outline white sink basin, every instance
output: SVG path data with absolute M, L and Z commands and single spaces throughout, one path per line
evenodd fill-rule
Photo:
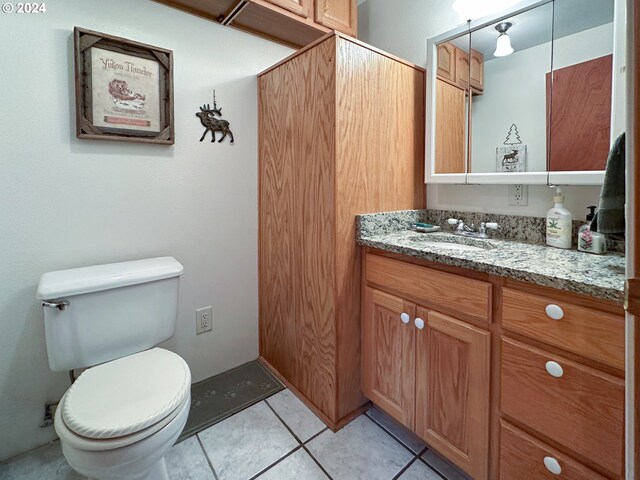
M 495 248 L 495 246 L 486 241 L 462 237 L 456 237 L 452 238 L 448 236 L 440 237 L 426 234 L 424 235 L 411 237 L 409 241 L 417 243 L 421 246 L 438 248 L 461 251 L 476 251 L 489 250 Z

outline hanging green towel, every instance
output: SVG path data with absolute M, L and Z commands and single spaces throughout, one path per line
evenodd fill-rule
M 606 234 L 610 234 L 618 236 L 624 236 L 625 232 L 625 133 L 622 133 L 616 140 L 609 153 L 606 166 L 605 176 L 600 198 L 598 210 L 591 224 L 591 230 Z

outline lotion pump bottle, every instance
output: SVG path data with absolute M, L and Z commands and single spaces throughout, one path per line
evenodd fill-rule
M 581 251 L 597 254 L 601 254 L 606 252 L 606 238 L 602 233 L 591 231 L 591 222 L 595 215 L 596 206 L 589 206 L 590 213 L 586 216 L 587 223 L 581 226 L 578 233 L 578 250 Z
M 564 197 L 562 196 L 560 186 L 551 186 L 556 189 L 556 195 L 553 197 L 554 205 L 547 213 L 546 220 L 546 241 L 547 245 L 558 248 L 570 249 L 572 244 L 572 213 L 563 207 Z

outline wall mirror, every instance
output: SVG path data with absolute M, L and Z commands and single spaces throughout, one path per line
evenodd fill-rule
M 496 16 L 479 19 L 428 40 L 428 56 L 426 181 L 430 183 L 597 184 L 602 182 L 609 146 L 624 129 L 624 2 L 619 0 L 545 0 L 520 2 L 511 9 Z

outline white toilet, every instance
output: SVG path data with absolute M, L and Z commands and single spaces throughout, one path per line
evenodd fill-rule
M 164 457 L 183 429 L 189 413 L 191 376 L 187 364 L 180 356 L 155 346 L 173 336 L 176 324 L 179 280 L 184 267 L 172 257 L 150 259 L 43 273 L 38 286 L 37 297 L 43 303 L 47 350 L 51 370 L 60 371 L 88 367 L 65 393 L 56 410 L 54 425 L 61 442 L 63 454 L 70 465 L 81 474 L 96 479 L 168 479 Z

